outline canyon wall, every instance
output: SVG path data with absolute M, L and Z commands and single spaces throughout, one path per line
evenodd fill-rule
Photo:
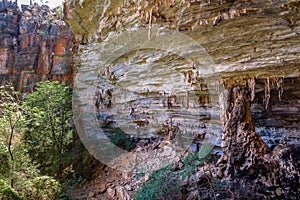
M 62 21 L 62 12 L 59 8 L 55 10 L 51 10 L 48 6 L 39 6 L 38 4 L 30 5 L 21 5 L 21 11 L 16 2 L 12 3 L 4 0 L 0 2 L 0 84 L 12 83 L 18 90 L 24 93 L 32 91 L 36 82 L 46 80 L 55 80 L 66 83 L 72 84 L 73 70 L 73 63 L 72 59 L 73 53 L 73 35 L 68 26 Z

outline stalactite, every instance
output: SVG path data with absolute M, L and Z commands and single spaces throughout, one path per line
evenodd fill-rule
M 192 68 L 192 84 L 196 84 L 197 83 L 197 79 L 199 75 L 199 73 L 197 69 L 197 64 L 194 62 L 193 61 Z
M 220 93 L 220 81 L 216 81 L 215 84 L 215 89 L 217 93 Z
M 270 94 L 270 78 L 268 77 L 265 82 L 265 95 L 264 99 L 265 109 L 268 109 L 269 108 Z
M 283 93 L 283 88 L 284 80 L 281 76 L 280 78 L 276 78 L 275 81 L 278 91 L 278 97 L 280 101 Z
M 83 8 L 83 1 L 85 0 L 79 0 L 80 7 Z
M 152 21 L 152 9 L 150 9 L 149 14 L 149 24 L 148 35 L 148 39 L 151 40 L 151 35 Z
M 233 93 L 233 89 L 234 88 L 230 87 L 226 90 L 225 99 L 226 104 L 225 102 L 224 117 L 224 126 L 222 127 L 225 127 L 225 123 L 227 122 L 230 117 L 230 112 L 232 111 L 233 107 L 234 97 Z
M 189 108 L 189 91 L 187 89 L 186 94 L 186 108 Z
M 250 78 L 252 79 L 248 80 L 248 86 L 250 90 L 251 94 L 251 101 L 254 101 L 255 97 L 255 84 L 256 86 L 255 78 Z
M 270 78 L 268 77 L 265 82 L 265 95 L 264 100 L 265 108 L 268 109 L 269 107 L 269 102 L 271 97 L 270 90 L 270 82 L 272 86 L 272 87 L 276 87 L 278 91 L 278 98 L 280 101 L 283 93 L 283 87 L 284 79 L 281 77 L 276 77 Z
M 155 2 L 155 11 L 158 16 L 159 14 L 159 12 L 160 2 Z
M 223 121 L 223 128 L 225 125 L 226 120 L 225 117 L 226 105 L 225 101 L 226 103 L 225 95 L 225 91 L 220 91 L 222 92 L 217 92 L 219 93 L 219 97 L 220 111 L 220 119 L 222 123 Z

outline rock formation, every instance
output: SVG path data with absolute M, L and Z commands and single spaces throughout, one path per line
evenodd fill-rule
M 157 135 L 161 134 L 163 140 L 178 145 L 173 139 L 173 134 L 182 136 L 186 135 L 198 137 L 197 143 L 207 142 L 209 138 L 218 140 L 218 136 L 222 136 L 220 141 L 215 141 L 215 148 L 222 147 L 222 155 L 216 166 L 207 166 L 212 172 L 211 176 L 227 179 L 228 191 L 235 191 L 227 198 L 237 198 L 270 199 L 288 197 L 297 198 L 299 179 L 299 129 L 300 109 L 299 98 L 300 28 L 299 1 L 292 0 L 284 1 L 267 1 L 255 0 L 245 1 L 213 0 L 208 1 L 154 0 L 150 1 L 134 0 L 96 2 L 91 0 L 77 1 L 70 0 L 65 5 L 64 11 L 67 22 L 71 27 L 77 41 L 81 43 L 79 56 L 76 61 L 82 65 L 76 78 L 78 85 L 78 102 L 93 107 L 96 101 L 98 119 L 102 127 L 113 131 L 120 127 L 125 132 L 138 137 L 147 131 Z M 190 191 L 189 199 L 196 199 L 201 191 L 193 190 L 201 181 L 201 174 L 204 170 L 199 169 L 193 185 L 186 184 Z M 213 61 L 204 59 L 200 61 L 186 55 L 205 55 L 197 50 L 199 43 L 204 48 Z M 143 139 L 144 144 L 151 143 L 146 147 L 138 147 L 140 151 L 151 149 L 150 153 L 162 151 L 159 146 Z M 185 35 L 191 38 L 198 44 L 187 49 Z M 97 138 L 98 133 L 81 131 L 92 138 Z M 177 51 L 172 48 L 179 40 L 183 44 Z M 115 189 L 111 189 L 111 196 L 116 197 Z M 79 111 L 95 111 L 85 108 Z M 183 54 L 178 53 L 180 49 L 185 49 Z M 88 124 L 90 118 L 82 123 Z M 206 74 L 210 70 L 215 73 Z M 108 99 L 106 92 L 110 91 Z M 202 177 L 207 183 L 207 177 Z M 221 94 L 220 103 L 217 102 Z M 153 139 L 162 143 L 160 139 Z M 180 35 L 177 39 L 173 36 Z
M 53 11 L 47 6 L 39 6 L 38 4 L 30 5 L 22 5 L 20 10 L 17 5 L 17 1 L 13 3 L 5 0 L 0 2 L 0 83 L 5 84 L 9 82 L 13 83 L 20 92 L 28 92 L 32 91 L 35 83 L 39 81 L 48 80 L 56 80 L 67 83 L 72 83 L 73 71 L 73 64 L 72 60 L 73 50 L 73 36 L 68 26 L 62 20 L 62 13 L 59 12 L 59 8 Z
M 299 98 L 299 70 L 300 56 L 299 36 L 300 32 L 299 2 L 291 0 L 283 2 L 277 1 L 266 3 L 259 0 L 243 1 L 177 1 L 155 0 L 150 2 L 141 0 L 127 1 L 113 1 L 98 3 L 93 1 L 85 0 L 81 2 L 69 1 L 65 4 L 65 13 L 66 21 L 71 27 L 77 41 L 82 43 L 81 52 L 77 59 L 81 66 L 78 79 L 80 91 L 89 90 L 94 87 L 93 80 L 99 78 L 97 90 L 104 91 L 110 90 L 112 95 L 109 108 L 101 109 L 106 121 L 102 124 L 112 123 L 109 112 L 119 111 L 119 125 L 127 126 L 127 131 L 134 134 L 146 130 L 157 131 L 154 126 L 159 124 L 158 129 L 164 129 L 164 122 L 169 121 L 183 133 L 188 132 L 195 136 L 204 132 L 209 132 L 217 135 L 221 133 L 221 124 L 217 122 L 220 106 L 217 102 L 218 95 L 223 88 L 227 90 L 227 84 L 232 85 L 244 80 L 243 86 L 247 84 L 251 91 L 251 111 L 256 129 L 268 146 L 278 144 L 281 138 L 286 137 L 289 143 L 299 143 L 299 115 L 300 111 Z M 201 63 L 185 56 L 198 54 L 196 48 L 185 48 L 182 55 L 175 51 L 166 53 L 163 48 L 171 48 L 176 43 L 165 37 L 158 42 L 159 34 L 180 34 L 181 42 L 186 42 L 185 36 L 192 38 L 195 43 L 202 45 L 212 60 L 206 59 Z M 214 70 L 211 76 L 206 76 L 205 71 Z M 210 120 L 214 131 L 209 124 L 202 124 Z M 137 30 L 141 30 L 139 35 L 135 35 Z M 94 101 L 89 101 L 91 107 Z M 153 67 L 148 71 L 147 66 Z M 94 94 L 90 91 L 91 99 Z M 120 87 L 123 83 L 127 87 Z M 153 51 L 146 48 L 153 48 Z
M 228 85 L 226 98 L 226 108 L 224 113 L 224 119 L 222 143 L 223 153 L 217 164 L 213 168 L 218 172 L 215 172 L 218 177 L 228 179 L 230 177 L 234 181 L 232 190 L 237 191 L 235 184 L 242 185 L 246 187 L 254 183 L 258 185 L 250 186 L 257 190 L 262 190 L 266 195 L 257 193 L 251 194 L 249 198 L 283 198 L 284 195 L 287 198 L 297 198 L 297 189 L 295 186 L 299 180 L 300 176 L 299 163 L 299 144 L 294 145 L 288 144 L 286 138 L 282 138 L 281 142 L 273 149 L 268 147 L 261 137 L 256 133 L 250 110 L 251 100 L 251 90 L 247 84 L 235 83 L 234 86 Z
M 225 117 L 223 134 L 222 143 L 223 153 L 219 163 L 225 162 L 226 166 L 224 166 L 223 172 L 226 177 L 240 174 L 243 172 L 253 170 L 249 173 L 254 173 L 253 166 L 258 166 L 261 162 L 261 158 L 265 155 L 267 150 L 267 146 L 260 137 L 255 131 L 250 110 L 250 96 L 248 88 L 242 88 L 242 86 L 236 86 L 234 87 L 229 87 L 227 90 L 227 94 L 226 98 L 227 102 L 227 107 L 225 113 Z

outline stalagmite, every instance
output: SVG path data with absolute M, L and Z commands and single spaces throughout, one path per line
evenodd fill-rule
M 261 162 L 261 158 L 266 154 L 267 147 L 259 135 L 255 133 L 254 125 L 252 120 L 250 108 L 250 94 L 248 88 L 241 86 L 232 86 L 227 89 L 226 104 L 226 109 L 224 119 L 223 135 L 222 142 L 223 154 L 218 163 L 221 169 L 222 173 L 226 176 L 233 176 L 236 174 L 247 172 L 251 173 L 257 164 Z

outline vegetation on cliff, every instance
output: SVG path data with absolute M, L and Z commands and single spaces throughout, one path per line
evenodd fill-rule
M 54 82 L 46 82 L 38 83 L 33 93 L 21 99 L 20 94 L 14 91 L 13 87 L 9 86 L 1 87 L 0 100 L 1 113 L 0 114 L 0 161 L 0 180 L 1 182 L 0 199 L 57 199 L 61 191 L 61 185 L 70 174 L 74 173 L 72 166 L 73 160 L 76 155 L 76 148 L 73 147 L 75 132 L 71 125 L 72 113 L 71 107 L 72 91 L 70 87 Z

